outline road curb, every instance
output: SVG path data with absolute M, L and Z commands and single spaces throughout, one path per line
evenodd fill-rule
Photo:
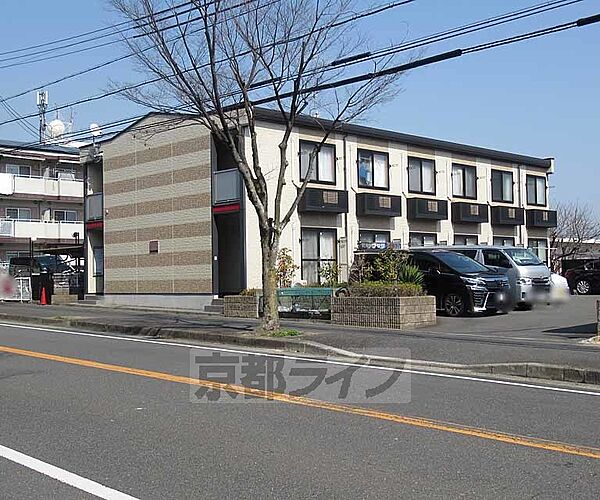
M 271 338 L 247 334 L 229 335 L 208 332 L 184 330 L 176 328 L 154 327 L 102 323 L 76 318 L 66 318 L 60 317 L 48 318 L 0 313 L 0 320 L 17 322 L 27 324 L 59 326 L 97 331 L 105 333 L 117 333 L 136 336 L 145 336 L 193 340 L 237 346 L 254 347 L 281 350 L 294 353 L 333 357 L 338 360 L 392 368 L 429 370 L 434 369 L 450 371 L 502 375 L 596 385 L 600 385 L 600 369 L 591 369 L 531 362 L 473 364 L 460 364 L 421 360 L 407 359 L 361 354 L 313 341 L 293 338 Z

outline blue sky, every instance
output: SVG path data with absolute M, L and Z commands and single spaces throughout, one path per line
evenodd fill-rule
M 600 211 L 597 156 L 594 151 L 598 140 L 600 109 L 598 90 L 600 79 L 600 24 L 590 26 L 463 57 L 412 71 L 404 80 L 404 92 L 392 103 L 369 114 L 366 124 L 421 135 L 538 156 L 556 158 L 556 173 L 550 182 L 552 199 L 588 201 Z M 56 0 L 51 3 L 38 0 L 4 0 L 0 20 L 0 53 L 117 23 L 105 0 Z M 419 0 L 369 20 L 363 24 L 375 47 L 428 34 L 538 3 L 543 0 Z M 0 69 L 0 96 L 4 97 L 123 54 L 124 49 L 116 45 L 40 63 Z M 600 13 L 600 1 L 585 0 L 577 4 L 480 33 L 429 46 L 427 55 L 474 44 Z M 49 88 L 51 104 L 59 105 L 106 90 L 110 78 L 128 81 L 142 80 L 141 76 L 134 73 L 130 62 L 126 61 Z M 106 99 L 74 108 L 75 129 L 85 129 L 91 122 L 105 123 L 142 112 L 133 104 L 117 99 Z M 35 112 L 34 93 L 9 102 L 21 115 Z M 12 124 L 0 126 L 0 138 L 31 140 L 21 128 Z M 0 122 L 10 117 L 0 107 Z M 355 10 L 360 10 L 371 2 L 360 1 Z M 3 60 L 11 55 L 0 55 Z

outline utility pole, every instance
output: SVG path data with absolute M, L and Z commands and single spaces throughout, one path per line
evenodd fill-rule
M 37 92 L 37 104 L 39 112 L 39 141 L 42 145 L 45 141 L 46 119 L 46 111 L 48 107 L 48 91 L 41 90 Z

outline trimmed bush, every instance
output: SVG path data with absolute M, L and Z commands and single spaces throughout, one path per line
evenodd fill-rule
M 349 295 L 356 297 L 402 297 L 423 296 L 424 292 L 421 285 L 414 283 L 397 283 L 375 282 L 367 282 L 363 283 L 354 283 L 349 288 Z

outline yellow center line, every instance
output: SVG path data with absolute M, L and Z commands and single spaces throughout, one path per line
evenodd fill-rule
M 333 403 L 287 394 L 206 380 L 174 375 L 167 373 L 134 368 L 126 366 L 109 364 L 78 358 L 69 357 L 3 346 L 0 346 L 0 352 L 18 355 L 107 371 L 132 375 L 153 379 L 219 390 L 244 395 L 341 413 L 366 417 L 423 428 L 533 448 L 596 459 L 600 459 L 600 449 L 529 437 L 478 428 L 417 417 L 413 417 L 379 411 L 367 408 Z

